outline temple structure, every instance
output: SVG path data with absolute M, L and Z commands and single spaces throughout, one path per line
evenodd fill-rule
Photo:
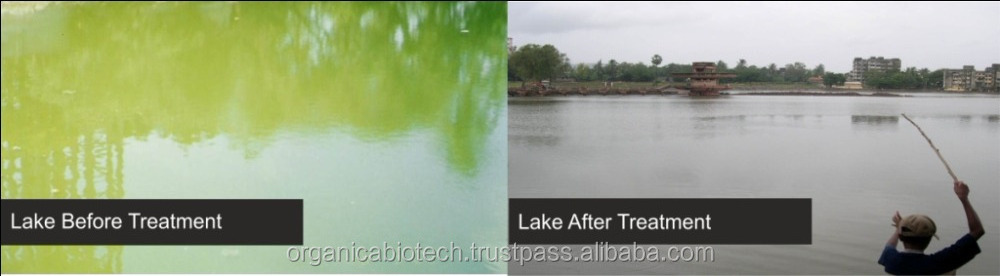
M 727 85 L 722 85 L 717 82 L 721 78 L 732 78 L 737 76 L 733 73 L 722 73 L 716 72 L 716 64 L 712 62 L 694 62 L 692 65 L 692 73 L 676 73 L 672 74 L 673 77 L 690 78 L 689 84 L 679 88 L 689 90 L 689 96 L 718 96 L 720 91 L 732 88 Z

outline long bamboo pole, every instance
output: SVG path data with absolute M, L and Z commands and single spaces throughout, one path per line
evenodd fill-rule
M 920 133 L 926 140 L 944 165 L 947 171 L 954 181 L 960 181 L 957 177 L 941 154 L 939 150 L 933 143 L 931 140 L 919 126 L 903 112 L 902 116 L 917 128 Z

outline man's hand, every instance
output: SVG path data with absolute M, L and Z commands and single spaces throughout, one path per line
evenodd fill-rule
M 893 233 L 888 240 L 886 244 L 888 246 L 893 247 L 891 248 L 896 248 L 899 238 L 900 230 L 898 226 L 898 225 L 902 218 L 901 217 L 898 211 L 896 211 L 894 215 L 891 220 L 892 220 L 893 224 L 892 225 L 895 229 Z
M 962 204 L 966 214 L 971 235 L 977 239 L 984 235 L 984 229 L 978 216 L 972 206 L 968 198 L 970 190 L 968 186 L 962 181 L 954 181 L 954 190 L 959 199 Z
M 955 193 L 961 201 L 962 200 L 967 200 L 970 191 L 968 186 L 962 181 L 955 181 L 954 184 L 954 189 Z

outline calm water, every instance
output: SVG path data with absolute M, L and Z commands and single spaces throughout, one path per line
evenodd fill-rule
M 999 274 L 1000 236 L 1000 97 L 917 94 L 909 98 L 757 96 L 733 96 L 714 99 L 695 99 L 684 97 L 581 97 L 513 98 L 509 101 L 509 193 L 511 197 L 636 197 L 659 198 L 758 197 L 804 197 L 813 199 L 813 245 L 781 246 L 715 246 L 716 263 L 606 264 L 589 265 L 560 263 L 509 268 L 511 273 L 535 273 L 554 272 L 632 274 L 694 273 L 727 274 L 763 273 L 882 274 L 882 267 L 875 262 L 892 230 L 889 220 L 893 212 L 927 214 L 937 221 L 939 238 L 931 243 L 929 250 L 936 251 L 954 242 L 968 231 L 964 213 L 952 190 L 952 180 L 918 131 L 898 114 L 906 112 L 928 133 L 960 178 L 971 186 L 971 198 L 988 233 L 979 242 L 983 252 L 958 272 L 962 274 Z
M 2 198 L 302 198 L 305 203 L 305 245 L 318 246 L 380 245 L 384 242 L 428 245 L 466 244 L 506 245 L 507 140 L 505 103 L 506 3 L 202 3 L 4 4 L 2 19 Z M 188 246 L 3 246 L 2 272 L 364 272 L 504 272 L 505 265 L 484 263 L 398 263 L 390 264 L 334 263 L 317 267 L 287 261 L 284 247 Z

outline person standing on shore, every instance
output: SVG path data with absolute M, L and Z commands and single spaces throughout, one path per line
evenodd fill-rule
M 963 205 L 968 222 L 969 232 L 952 245 L 933 254 L 928 255 L 924 253 L 932 237 L 936 237 L 936 226 L 933 221 L 925 215 L 915 214 L 902 218 L 897 210 L 892 220 L 896 229 L 886 244 L 878 262 L 885 267 L 885 272 L 896 275 L 905 274 L 938 274 L 953 273 L 960 267 L 972 260 L 981 250 L 977 241 L 985 232 L 980 220 L 968 199 L 969 188 L 963 181 L 954 181 L 954 191 Z M 899 240 L 903 241 L 904 250 L 898 252 L 897 245 Z

